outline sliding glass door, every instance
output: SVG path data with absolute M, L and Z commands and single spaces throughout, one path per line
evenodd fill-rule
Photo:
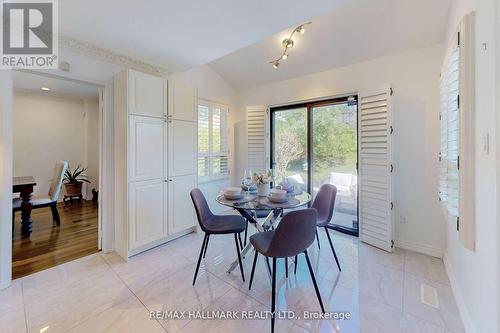
M 272 147 L 273 157 L 273 168 L 276 184 L 285 181 L 292 183 L 297 188 L 307 191 L 309 184 L 308 161 L 308 142 L 307 119 L 308 115 L 307 108 L 300 107 L 298 108 L 289 108 L 273 112 L 273 143 Z
M 335 204 L 334 214 L 331 224 L 337 228 L 356 233 L 358 229 L 357 206 L 357 103 L 343 101 L 345 102 L 330 103 L 311 106 L 312 122 L 311 126 L 312 136 L 312 192 L 314 197 L 322 184 L 334 184 L 337 188 L 337 196 Z
M 337 195 L 335 206 L 334 215 L 330 223 L 332 228 L 346 233 L 358 235 L 358 201 L 357 178 L 357 101 L 355 97 L 351 97 L 271 109 L 271 155 L 272 167 L 275 173 L 277 182 L 287 181 L 299 186 L 315 196 L 322 184 L 334 184 L 337 188 Z

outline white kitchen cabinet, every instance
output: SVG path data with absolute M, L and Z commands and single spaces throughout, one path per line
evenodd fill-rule
M 115 251 L 125 259 L 131 256 L 193 231 L 196 224 L 195 212 L 188 193 L 197 186 L 197 129 L 196 92 L 194 88 L 183 84 L 172 84 L 172 91 L 168 93 L 169 84 L 165 79 L 127 69 L 114 77 L 115 175 Z M 167 102 L 169 94 L 173 98 L 172 103 Z
M 129 117 L 129 143 L 128 147 L 129 155 L 129 181 L 135 181 L 159 178 L 165 177 L 164 155 L 165 153 L 165 120 L 161 118 L 157 118 L 133 115 Z
M 188 121 L 197 122 L 197 100 L 196 91 L 193 87 L 183 83 L 175 82 L 170 81 L 168 85 L 168 117 L 171 119 Z
M 168 176 L 173 177 L 193 174 L 197 174 L 197 123 L 185 121 L 169 120 L 168 127 Z
M 165 116 L 167 108 L 165 101 L 167 97 L 165 93 L 167 83 L 164 79 L 151 75 L 136 71 L 130 70 L 127 72 L 128 80 L 129 92 L 128 96 L 129 100 L 129 113 L 131 114 L 146 115 L 160 117 Z
M 186 176 L 182 176 L 169 178 L 168 185 L 168 209 L 167 209 L 169 233 L 176 233 L 196 225 L 196 215 L 193 204 L 190 198 L 190 191 L 197 186 L 197 175 L 188 175 Z
M 167 222 L 165 219 L 164 204 L 167 200 L 167 187 L 164 179 L 153 180 L 130 183 L 129 188 L 129 210 L 128 214 L 129 234 L 129 243 L 130 249 L 137 249 L 164 238 L 168 235 L 168 229 Z

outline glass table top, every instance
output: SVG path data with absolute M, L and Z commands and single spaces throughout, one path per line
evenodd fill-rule
M 287 195 L 288 199 L 286 202 L 281 203 L 277 203 L 269 201 L 268 197 L 263 197 L 256 194 L 251 194 L 247 192 L 242 192 L 243 194 L 242 199 L 233 200 L 227 199 L 224 194 L 220 194 L 216 197 L 216 201 L 222 205 L 237 209 L 254 210 L 263 210 L 286 209 L 291 209 L 306 205 L 311 201 L 311 195 L 306 192 L 296 194 L 292 193 Z

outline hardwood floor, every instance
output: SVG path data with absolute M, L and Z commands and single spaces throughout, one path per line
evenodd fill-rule
M 23 238 L 21 234 L 21 221 L 20 212 L 16 213 L 13 241 L 12 257 L 13 263 L 13 279 L 21 277 L 39 271 L 94 253 L 98 252 L 98 204 L 91 201 L 75 202 L 71 204 L 58 203 L 58 208 L 62 224 L 58 228 L 53 222 L 50 207 L 33 210 L 31 215 L 33 220 L 33 231 L 30 238 Z

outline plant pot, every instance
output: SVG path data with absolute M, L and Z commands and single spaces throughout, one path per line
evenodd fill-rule
M 258 196 L 269 196 L 270 190 L 270 183 L 266 183 L 268 184 L 257 184 L 257 188 Z
M 82 191 L 82 186 L 83 182 L 78 182 L 78 184 L 70 183 L 66 183 L 64 184 L 67 196 L 76 196 L 81 195 Z

